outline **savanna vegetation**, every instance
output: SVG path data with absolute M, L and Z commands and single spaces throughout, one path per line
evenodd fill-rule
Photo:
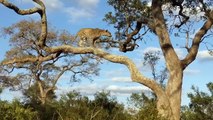
M 209 52 L 212 53 L 211 47 L 212 45 L 207 38 L 212 37 L 212 30 L 213 19 L 212 2 L 208 0 L 116 0 L 108 0 L 108 5 L 112 6 L 113 10 L 106 13 L 104 20 L 113 26 L 116 32 L 113 35 L 115 39 L 100 39 L 96 41 L 98 47 L 91 46 L 79 47 L 78 42 L 75 37 L 65 30 L 58 31 L 50 26 L 48 23 L 45 4 L 40 0 L 31 0 L 36 4 L 35 7 L 28 9 L 21 9 L 10 1 L 6 0 L 0 0 L 0 3 L 7 8 L 12 10 L 20 15 L 26 15 L 39 14 L 40 18 L 39 21 L 31 20 L 24 20 L 3 29 L 2 33 L 9 38 L 11 48 L 7 51 L 4 59 L 0 64 L 0 80 L 2 88 L 10 88 L 13 90 L 21 90 L 26 98 L 22 101 L 14 100 L 11 102 L 1 101 L 0 115 L 2 119 L 21 119 L 46 120 L 50 119 L 73 120 L 154 120 L 166 119 L 171 120 L 189 120 L 204 119 L 208 120 L 212 119 L 212 83 L 207 84 L 210 94 L 200 91 L 197 87 L 192 87 L 195 93 L 189 93 L 190 102 L 189 106 L 181 106 L 182 87 L 184 71 L 196 58 L 201 45 L 204 45 Z M 83 78 L 91 79 L 94 75 L 98 75 L 100 70 L 99 66 L 103 59 L 114 63 L 121 64 L 128 68 L 132 81 L 138 83 L 147 87 L 151 90 L 150 94 L 142 93 L 133 93 L 129 99 L 130 108 L 125 106 L 119 102 L 107 92 L 96 93 L 93 100 L 75 91 L 73 91 L 57 99 L 55 93 L 57 83 L 63 74 L 69 73 L 71 77 L 71 81 L 78 81 Z M 146 76 L 139 70 L 137 66 L 130 57 L 112 54 L 110 49 L 116 49 L 121 52 L 130 53 L 140 47 L 140 41 L 146 39 L 147 35 L 152 36 L 157 39 L 155 41 L 159 46 L 165 61 L 165 68 L 157 71 L 157 65 L 159 58 L 158 53 L 146 53 L 144 59 L 144 65 L 149 65 L 151 69 L 151 76 Z M 175 43 L 180 43 L 174 39 L 180 37 L 185 38 L 185 44 L 181 47 L 187 51 L 183 58 L 179 58 L 175 49 Z M 189 38 L 190 33 L 194 35 Z M 199 22 L 200 26 L 196 26 Z
M 69 93 L 63 95 L 58 99 L 53 98 L 47 103 L 43 105 L 35 101 L 34 99 L 37 99 L 36 96 L 25 96 L 26 98 L 22 101 L 15 99 L 11 102 L 0 100 L 0 116 L 2 120 L 55 120 L 165 120 L 167 119 L 158 116 L 158 112 L 156 108 L 156 98 L 153 94 L 149 93 L 149 94 L 141 92 L 142 93 L 133 93 L 128 100 L 128 104 L 124 105 L 124 104 L 119 103 L 115 96 L 113 96 L 108 92 L 98 92 L 94 95 L 94 99 L 92 100 L 87 97 L 82 95 L 78 92 L 74 91 L 70 91 Z M 212 114 L 213 108 L 212 109 L 213 95 L 213 83 L 208 83 L 206 87 L 210 90 L 207 92 L 199 91 L 198 87 L 192 86 L 193 92 L 188 94 L 190 101 L 189 105 L 185 105 L 181 107 L 181 120 L 200 120 L 198 119 L 207 120 L 212 120 L 213 116 Z M 27 91 L 32 93 L 32 88 Z

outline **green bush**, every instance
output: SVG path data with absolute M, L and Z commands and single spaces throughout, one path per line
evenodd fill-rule
M 37 112 L 32 111 L 32 109 L 30 108 L 25 108 L 18 100 L 14 100 L 13 102 L 12 100 L 12 103 L 7 102 L 9 101 L 0 101 L 0 116 L 1 120 L 34 120 L 38 119 L 37 116 Z

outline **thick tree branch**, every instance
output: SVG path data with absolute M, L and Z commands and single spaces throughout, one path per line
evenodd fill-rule
M 160 45 L 161 48 L 165 58 L 167 64 L 167 68 L 170 73 L 175 71 L 174 70 L 177 68 L 177 65 L 180 65 L 178 56 L 177 55 L 174 49 L 170 39 L 169 33 L 166 26 L 165 20 L 163 14 L 162 7 L 161 9 L 162 4 L 161 1 L 157 0 L 153 0 L 152 3 L 152 13 L 154 17 L 153 16 L 154 22 L 155 20 L 153 27 L 154 25 L 154 30 L 156 33 L 159 39 Z
M 40 14 L 41 18 L 41 34 L 39 38 L 39 42 L 38 43 L 39 47 L 44 48 L 42 47 L 46 46 L 46 40 L 48 31 L 47 30 L 47 19 L 46 12 L 46 8 L 44 4 L 41 0 L 32 0 L 41 6 L 41 12 L 37 12 Z
M 153 80 L 145 77 L 146 76 L 143 76 L 137 68 L 135 64 L 128 58 L 124 56 L 120 56 L 111 54 L 104 51 L 100 49 L 96 48 L 89 47 L 85 48 L 78 47 L 74 47 L 66 45 L 64 45 L 62 46 L 50 48 L 46 47 L 46 51 L 52 54 L 59 52 L 67 53 L 78 54 L 93 54 L 100 57 L 105 59 L 111 62 L 116 63 L 122 64 L 128 67 L 129 71 L 130 71 L 132 80 L 135 82 L 141 83 L 142 84 L 148 87 L 152 90 L 157 94 L 163 94 L 163 90 L 160 85 L 156 83 L 157 82 Z
M 208 19 L 201 28 L 195 35 L 194 39 L 193 40 L 192 46 L 189 48 L 189 52 L 186 56 L 181 62 L 182 62 L 182 66 L 184 70 L 190 63 L 191 63 L 195 60 L 198 52 L 199 46 L 202 41 L 202 38 L 207 32 L 211 27 L 213 25 L 213 21 L 212 19 Z
M 25 10 L 21 10 L 16 6 L 14 4 L 10 3 L 6 0 L 0 0 L 0 4 L 1 3 L 5 6 L 13 10 L 18 14 L 23 15 L 27 15 L 36 13 L 41 11 L 41 9 L 37 7 L 36 7 L 29 9 Z
M 136 45 L 137 44 L 130 44 L 133 38 L 133 36 L 137 35 L 138 34 L 140 30 L 142 25 L 142 21 L 137 21 L 136 24 L 136 26 L 134 30 L 130 33 L 126 35 L 127 37 L 127 39 L 124 43 L 120 44 L 120 51 L 125 52 L 134 50 L 134 49 Z
M 33 56 L 26 56 L 22 57 L 14 58 L 10 60 L 5 60 L 1 62 L 1 65 L 17 64 L 19 64 L 31 62 L 33 63 L 34 62 L 42 62 L 52 60 L 56 58 L 61 54 L 59 53 L 55 53 L 57 54 L 53 54 L 46 56 L 42 57 L 44 56 L 37 56 L 39 57 Z
M 179 120 L 180 118 L 179 114 L 180 114 L 180 104 L 182 81 L 183 72 L 181 68 L 181 63 L 175 51 L 170 39 L 169 32 L 168 32 L 163 13 L 162 8 L 162 1 L 158 0 L 152 0 L 152 13 L 154 21 L 154 26 L 153 24 L 154 30 L 159 39 L 160 45 L 161 48 L 164 55 L 164 57 L 166 61 L 166 65 L 170 76 L 165 90 L 165 96 L 156 96 L 162 101 L 158 101 L 158 106 L 157 106 L 159 110 L 159 114 L 162 114 L 164 117 L 165 111 L 160 107 L 164 106 L 168 108 L 165 109 L 171 109 L 168 111 L 170 112 L 165 114 L 170 115 L 166 117 L 171 117 L 167 119 L 172 119 Z M 170 107 L 173 106 L 176 105 L 176 107 Z
M 18 8 L 18 7 L 11 3 L 6 0 L 0 0 L 0 4 L 1 3 L 5 6 L 13 10 L 18 14 L 23 15 L 28 15 L 32 14 L 37 13 L 41 16 L 41 35 L 40 35 L 38 43 L 39 47 L 43 48 L 45 46 L 47 34 L 47 20 L 45 6 L 41 0 L 32 0 L 39 5 L 40 5 L 41 8 L 37 7 L 31 8 L 32 9 L 22 10 Z
M 26 56 L 22 58 L 15 58 L 12 60 L 7 60 L 2 62 L 1 64 L 3 65 L 16 64 L 20 64 L 30 62 L 43 62 L 55 59 L 56 58 L 61 54 L 59 53 L 63 53 L 82 54 L 93 54 L 100 57 L 105 59 L 114 63 L 119 63 L 124 65 L 127 66 L 131 74 L 131 77 L 134 82 L 137 82 L 142 84 L 148 87 L 152 90 L 157 94 L 160 95 L 164 93 L 163 90 L 159 84 L 155 81 L 151 79 L 144 77 L 137 68 L 135 64 L 128 58 L 124 56 L 120 56 L 111 54 L 104 51 L 100 49 L 96 48 L 89 47 L 85 48 L 78 47 L 74 47 L 67 45 L 62 45 L 64 46 L 55 47 L 49 48 L 51 47 L 45 47 L 45 50 L 51 55 L 42 57 L 42 56 L 37 57 L 35 56 Z M 57 79 L 56 77 L 55 82 L 53 86 L 46 90 L 44 91 L 47 92 L 51 90 L 54 89 L 54 86 L 58 79 L 65 71 L 69 69 L 70 68 L 64 68 L 60 74 L 59 72 Z M 37 78 L 35 79 L 39 80 L 41 79 Z

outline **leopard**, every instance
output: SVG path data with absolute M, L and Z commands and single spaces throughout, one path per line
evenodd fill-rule
M 79 30 L 76 35 L 75 39 L 79 38 L 78 45 L 80 47 L 96 47 L 95 45 L 97 40 L 101 38 L 100 37 L 104 36 L 112 38 L 110 37 L 112 37 L 111 33 L 107 30 L 96 28 L 83 28 Z

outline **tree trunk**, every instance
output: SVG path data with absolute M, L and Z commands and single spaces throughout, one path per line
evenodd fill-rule
M 171 120 L 180 120 L 181 102 L 181 97 L 182 83 L 183 71 L 177 70 L 179 71 L 170 74 L 170 78 L 166 89 L 165 94 L 164 96 L 158 96 L 157 107 L 159 114 L 166 118 L 166 119 Z
M 162 9 L 162 2 L 158 0 L 153 0 L 152 3 L 152 11 L 153 15 L 155 18 L 154 22 L 155 26 L 154 30 L 159 39 L 160 46 L 164 56 L 166 62 L 166 66 L 169 73 L 169 79 L 166 87 L 164 91 L 165 92 L 163 96 L 161 94 L 157 95 L 158 100 L 157 105 L 158 110 L 160 114 L 164 117 L 169 120 L 180 120 L 180 116 L 181 96 L 182 85 L 183 71 L 183 66 L 176 53 L 171 42 L 169 34 L 166 25 Z
M 41 97 L 40 100 L 42 105 L 44 105 L 46 102 L 46 97 Z
M 45 91 L 42 84 L 42 81 L 38 80 L 38 84 L 40 95 L 39 97 L 38 97 L 41 102 L 41 103 L 43 106 L 46 102 L 47 93 Z
M 167 96 L 158 96 L 157 99 L 157 106 L 158 114 L 164 118 L 167 118 L 169 120 L 173 120 L 172 115 L 172 111 L 169 100 Z

